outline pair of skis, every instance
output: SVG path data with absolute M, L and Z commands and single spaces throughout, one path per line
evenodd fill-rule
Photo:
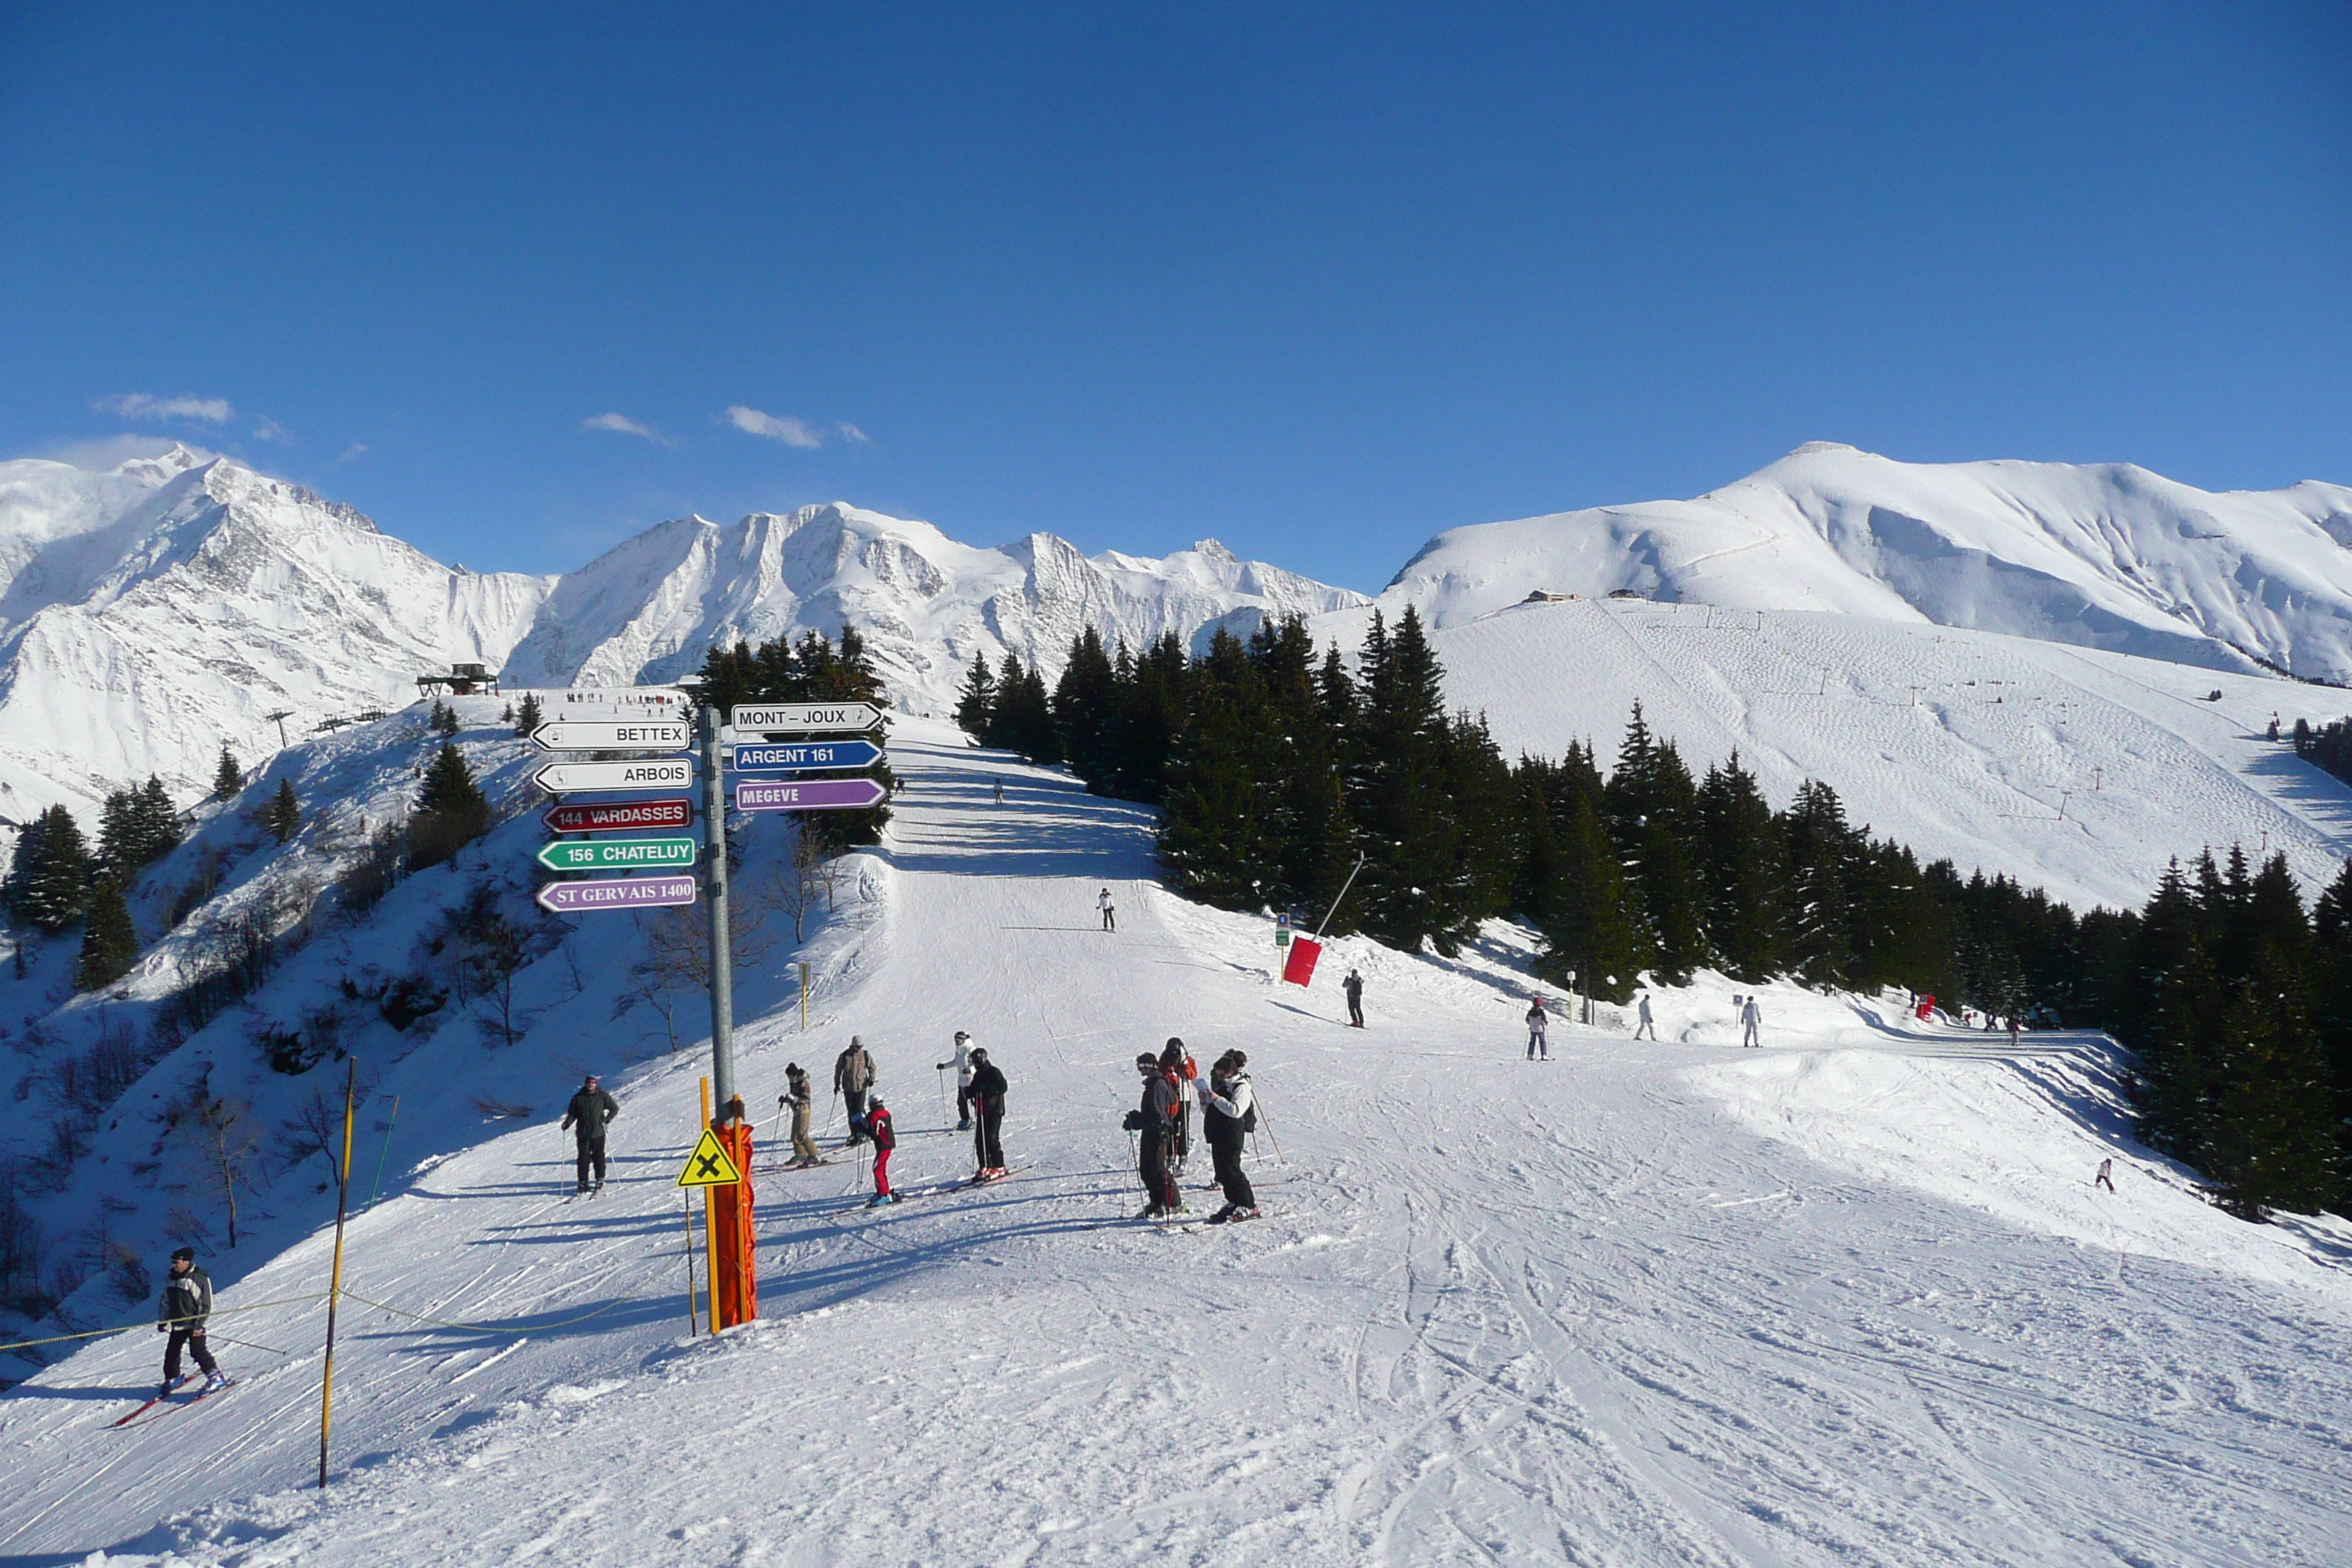
M 185 1384 L 194 1380 L 194 1374 L 184 1374 L 172 1381 L 170 1387 L 139 1405 L 127 1415 L 110 1424 L 112 1428 L 119 1429 L 144 1424 L 140 1418 L 158 1419 L 173 1409 L 188 1408 L 236 1384 L 234 1380 L 226 1380 L 216 1385 L 207 1385 L 189 1399 L 174 1402 L 171 1396 Z M 158 1412 L 152 1416 L 148 1415 L 151 1411 Z M 164 1409 L 157 1411 L 159 1405 Z

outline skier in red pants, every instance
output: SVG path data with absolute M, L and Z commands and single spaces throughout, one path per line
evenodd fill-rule
M 875 1146 L 874 1179 L 876 1191 L 869 1206 L 883 1206 L 898 1201 L 889 1187 L 887 1167 L 895 1146 L 895 1133 L 890 1115 L 880 1097 L 877 1095 L 870 1099 L 864 1129 Z

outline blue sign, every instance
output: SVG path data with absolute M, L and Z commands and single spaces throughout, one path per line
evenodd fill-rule
M 864 768 L 882 760 L 883 751 L 868 740 L 845 740 L 785 743 L 738 743 L 733 749 L 733 766 L 738 772 L 760 770 L 785 772 Z

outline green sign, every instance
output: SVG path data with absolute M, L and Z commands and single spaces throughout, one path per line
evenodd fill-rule
M 698 857 L 698 840 L 692 836 L 667 836 L 585 841 L 579 840 L 550 842 L 538 852 L 538 861 L 551 869 L 562 871 L 613 870 L 638 868 L 672 868 L 694 866 Z

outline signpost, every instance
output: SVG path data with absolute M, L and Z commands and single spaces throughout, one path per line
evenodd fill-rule
M 665 720 L 691 724 L 694 710 L 684 689 L 674 687 L 592 687 L 566 689 L 508 689 L 505 694 L 518 701 L 527 694 L 538 699 L 543 718 L 551 721 L 591 720 L 604 721 Z
M 856 809 L 879 805 L 887 799 L 887 792 L 879 782 L 869 777 L 798 782 L 740 779 L 735 789 L 735 808 L 744 812 Z
M 691 727 L 681 720 L 627 721 L 562 720 L 541 725 L 530 737 L 541 748 L 552 751 L 604 750 L 681 751 L 692 743 Z
M 694 767 L 690 756 L 624 762 L 575 762 L 552 763 L 540 769 L 534 777 L 538 786 L 551 794 L 591 793 L 687 788 L 694 783 Z
M 739 772 L 763 770 L 786 772 L 852 769 L 868 767 L 883 759 L 882 749 L 863 739 L 835 742 L 782 743 L 756 743 L 739 741 L 733 748 L 732 765 Z
M 698 846 L 693 836 L 682 835 L 630 838 L 553 841 L 541 847 L 536 858 L 549 869 L 564 871 L 689 868 L 696 863 Z
M 676 1184 L 680 1187 L 713 1187 L 737 1184 L 743 1179 L 735 1163 L 712 1131 L 706 1125 L 698 1142 L 679 1172 Z
M 549 883 L 538 890 L 536 901 L 552 913 L 566 914 L 689 906 L 697 901 L 696 879 L 690 875 L 607 879 Z
M 881 721 L 882 711 L 865 701 L 738 706 L 730 710 L 729 723 L 736 733 L 773 731 L 854 732 L 870 729 Z
M 624 803 L 601 803 L 556 806 L 542 813 L 542 821 L 549 829 L 557 833 L 598 832 L 689 827 L 692 820 L 692 801 L 687 797 L 667 797 L 652 800 Z

